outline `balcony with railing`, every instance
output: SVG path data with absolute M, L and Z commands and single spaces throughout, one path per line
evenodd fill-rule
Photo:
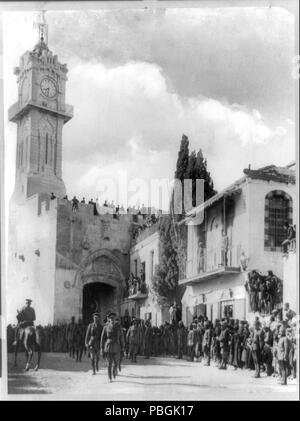
M 128 293 L 128 297 L 126 297 L 130 300 L 139 300 L 146 299 L 148 296 L 148 289 L 145 283 L 144 283 L 140 285 L 136 285 L 129 287 Z
M 234 248 L 229 248 L 226 252 L 219 247 L 207 249 L 205 248 L 198 250 L 198 254 L 187 258 L 186 263 L 186 268 L 185 273 L 181 273 L 179 284 L 184 285 L 188 285 L 196 283 L 220 276 L 230 274 L 236 274 L 240 272 L 240 267 L 233 263 Z

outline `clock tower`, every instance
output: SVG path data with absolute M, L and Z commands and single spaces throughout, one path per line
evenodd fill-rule
M 73 108 L 65 103 L 65 90 L 68 71 L 66 65 L 59 62 L 57 56 L 52 53 L 47 44 L 47 26 L 44 20 L 39 25 L 39 39 L 32 51 L 28 51 L 21 56 L 19 66 L 14 69 L 14 73 L 17 77 L 18 89 L 18 101 L 9 108 L 9 121 L 17 123 L 16 173 L 15 187 L 13 198 L 17 200 L 30 197 L 35 194 L 42 193 L 50 194 L 52 192 L 59 197 L 63 197 L 66 193 L 65 187 L 62 177 L 62 131 L 64 124 L 73 117 Z

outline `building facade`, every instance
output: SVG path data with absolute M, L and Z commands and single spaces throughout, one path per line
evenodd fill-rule
M 7 256 L 7 315 L 9 323 L 16 323 L 16 310 L 22 306 L 26 298 L 31 298 L 40 324 L 66 323 L 72 316 L 89 322 L 94 311 L 100 312 L 103 319 L 109 310 L 150 321 L 158 326 L 169 320 L 169 306 L 157 297 L 151 286 L 155 268 L 159 261 L 159 245 L 158 222 L 151 224 L 134 237 L 135 228 L 145 224 L 145 217 L 127 213 L 117 214 L 90 204 L 80 203 L 75 208 L 66 197 L 66 190 L 62 176 L 62 128 L 73 116 L 73 108 L 65 102 L 67 66 L 60 63 L 41 36 L 34 49 L 25 53 L 14 71 L 17 77 L 18 100 L 9 110 L 9 120 L 17 124 L 16 170 L 15 188 L 10 202 L 9 225 L 9 244 Z M 187 325 L 195 315 L 206 314 L 211 320 L 228 314 L 241 319 L 251 317 L 248 294 L 245 289 L 248 271 L 255 269 L 265 273 L 270 270 L 290 287 L 284 289 L 284 300 L 293 303 L 296 278 L 295 271 L 296 262 L 291 253 L 283 265 L 280 243 L 284 240 L 283 223 L 295 221 L 295 173 L 293 169 L 270 166 L 256 171 L 248 169 L 241 179 L 191 212 L 187 219 L 187 241 L 186 260 L 179 283 L 185 290 L 182 301 L 182 318 Z M 247 261 L 246 269 L 241 272 L 242 260 Z
M 128 297 L 123 301 L 122 308 L 122 315 L 126 312 L 132 317 L 136 317 L 145 321 L 150 319 L 153 326 L 159 326 L 169 319 L 168 312 L 169 308 L 156 294 L 152 287 L 152 282 L 156 266 L 159 262 L 159 242 L 158 221 L 155 224 L 145 229 L 135 238 L 130 251 L 130 274 L 132 279 L 145 278 L 145 289 L 137 288 L 132 291 L 129 285 L 128 292 Z
M 79 204 L 75 210 L 71 202 L 65 198 L 66 191 L 62 176 L 62 126 L 73 117 L 73 108 L 65 103 L 65 95 L 67 66 L 59 62 L 57 56 L 52 54 L 42 37 L 32 51 L 28 51 L 21 57 L 19 66 L 13 71 L 17 75 L 18 91 L 18 101 L 9 110 L 9 120 L 17 124 L 17 147 L 15 188 L 10 202 L 8 262 L 7 269 L 7 314 L 9 322 L 15 323 L 17 309 L 24 304 L 24 299 L 30 296 L 37 314 L 37 322 L 42 324 L 66 322 L 73 316 L 90 321 L 92 312 L 96 310 L 104 317 L 107 312 L 113 310 L 119 312 L 125 289 L 125 279 L 129 276 L 130 252 L 134 222 L 131 214 L 114 215 L 95 212 L 95 206 L 90 204 Z
M 290 168 L 275 167 L 271 165 L 257 170 L 244 170 L 244 175 L 241 179 L 210 199 L 190 213 L 185 221 L 187 229 L 186 271 L 179 283 L 186 287 L 182 302 L 182 316 L 185 323 L 189 324 L 195 315 L 205 314 L 210 320 L 230 316 L 239 319 L 250 319 L 254 317 L 253 313 L 250 308 L 249 295 L 245 288 L 249 271 L 256 270 L 265 276 L 270 269 L 280 280 L 284 280 L 284 269 L 281 246 L 282 242 L 285 238 L 284 223 L 288 221 L 291 225 L 295 220 L 296 205 L 295 172 Z M 296 283 L 292 289 L 296 291 Z

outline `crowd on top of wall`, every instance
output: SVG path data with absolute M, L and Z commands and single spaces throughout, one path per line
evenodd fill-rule
M 123 205 L 118 204 L 116 205 L 114 201 L 108 202 L 106 199 L 101 206 L 98 199 L 95 200 L 92 198 L 87 202 L 84 196 L 81 201 L 75 196 L 71 199 L 72 207 L 72 211 L 75 212 L 79 211 L 79 203 L 93 205 L 94 209 L 94 214 L 98 215 L 103 212 L 106 213 L 112 213 L 116 219 L 121 214 L 129 214 L 133 215 L 136 222 L 138 221 L 137 217 L 141 215 L 144 220 L 146 219 L 146 222 L 142 224 L 143 228 L 149 227 L 150 221 L 153 223 L 158 219 L 158 215 L 161 214 L 161 211 L 152 209 L 153 208 L 137 205 L 129 206 L 126 210 Z M 50 199 L 52 200 L 56 199 L 55 193 L 51 192 Z M 69 201 L 67 194 L 61 199 Z M 107 208 L 107 212 L 104 211 L 104 208 Z M 101 210 L 99 214 L 100 208 Z

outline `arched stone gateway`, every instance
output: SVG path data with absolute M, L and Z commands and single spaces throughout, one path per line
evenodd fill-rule
M 88 255 L 80 264 L 75 277 L 74 286 L 81 289 L 80 300 L 80 307 L 83 320 L 86 324 L 91 321 L 93 311 L 98 311 L 103 319 L 110 310 L 119 313 L 125 278 L 121 268 L 121 261 L 110 250 L 104 249 L 100 249 Z

